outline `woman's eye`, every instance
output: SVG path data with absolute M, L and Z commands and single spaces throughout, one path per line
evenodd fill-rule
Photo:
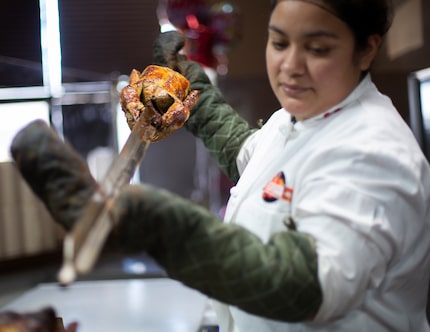
M 318 56 L 324 56 L 328 55 L 331 49 L 327 47 L 309 47 L 310 52 L 315 55 Z
M 273 47 L 277 50 L 281 50 L 285 49 L 288 45 L 286 42 L 272 41 L 272 43 L 271 43 Z

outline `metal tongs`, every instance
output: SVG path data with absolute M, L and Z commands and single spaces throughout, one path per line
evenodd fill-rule
M 116 195 L 123 186 L 129 183 L 139 165 L 142 161 L 153 136 L 156 130 L 153 126 L 149 124 L 145 116 L 140 116 L 138 120 L 135 124 L 127 140 L 120 153 L 112 163 L 106 175 L 84 209 L 82 216 L 76 223 L 72 231 L 65 236 L 63 247 L 63 264 L 58 275 L 58 280 L 60 284 L 67 285 L 71 283 L 76 279 L 78 274 L 84 274 L 90 271 L 94 265 L 102 249 L 106 239 L 114 225 L 110 212 L 113 200 Z

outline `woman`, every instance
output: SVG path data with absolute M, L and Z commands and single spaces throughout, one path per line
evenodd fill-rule
M 266 53 L 267 71 L 271 86 L 282 107 L 258 130 L 253 129 L 226 104 L 218 90 L 212 86 L 199 65 L 185 60 L 178 53 L 184 43 L 178 33 L 162 34 L 155 44 L 155 62 L 178 70 L 191 81 L 191 88 L 200 90 L 200 99 L 186 124 L 187 129 L 201 138 L 220 166 L 236 184 L 232 189 L 224 224 L 204 209 L 170 193 L 149 186 L 129 187 L 119 195 L 113 211 L 120 236 L 129 247 L 147 251 L 165 268 L 169 275 L 213 298 L 222 332 L 303 331 L 430 331 L 425 316 L 426 296 L 430 270 L 429 231 L 430 169 L 413 136 L 389 100 L 377 91 L 368 72 L 390 22 L 390 8 L 384 0 L 335 1 L 331 0 L 273 0 Z
M 261 130 L 254 132 L 224 104 L 217 91 L 210 87 L 194 64 L 175 58 L 175 51 L 181 47 L 166 36 L 156 46 L 156 59 L 159 64 L 169 64 L 190 79 L 193 89 L 201 90 L 201 99 L 186 125 L 189 130 L 202 139 L 226 172 L 237 183 L 231 192 L 224 223 L 211 225 L 198 209 L 193 215 L 188 207 L 172 207 L 165 217 L 156 217 L 155 206 L 165 206 L 149 196 L 150 189 L 138 189 L 124 200 L 124 223 L 144 230 L 152 223 L 142 221 L 148 214 L 160 223 L 150 227 L 169 227 L 185 220 L 170 231 L 177 237 L 178 249 L 154 254 L 172 276 L 226 304 L 217 307 L 222 331 L 428 331 L 425 315 L 426 296 L 429 274 L 429 213 L 428 209 L 430 181 L 429 167 L 407 126 L 389 100 L 377 91 L 368 72 L 390 23 L 391 13 L 389 4 L 383 0 L 337 1 L 322 0 L 302 1 L 274 1 L 269 23 L 266 55 L 268 78 L 282 109 L 274 113 Z M 196 233 L 184 235 L 190 228 Z

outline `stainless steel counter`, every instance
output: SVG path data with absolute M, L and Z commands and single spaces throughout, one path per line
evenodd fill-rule
M 84 281 L 76 282 L 65 289 L 55 284 L 42 284 L 27 292 L 1 309 L 22 312 L 38 310 L 46 306 L 52 306 L 56 311 L 58 316 L 63 318 L 65 325 L 76 320 L 79 324 L 78 332 L 197 332 L 201 324 L 207 302 L 207 298 L 201 294 L 173 280 L 166 278 L 158 279 L 137 279 L 98 281 Z

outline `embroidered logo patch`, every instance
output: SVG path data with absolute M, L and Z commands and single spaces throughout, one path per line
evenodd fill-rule
M 293 188 L 287 187 L 286 184 L 286 178 L 283 172 L 279 172 L 276 176 L 274 176 L 270 182 L 263 188 L 263 194 L 262 196 L 265 202 L 273 202 L 279 200 L 279 199 L 288 201 L 289 203 L 292 200 Z

